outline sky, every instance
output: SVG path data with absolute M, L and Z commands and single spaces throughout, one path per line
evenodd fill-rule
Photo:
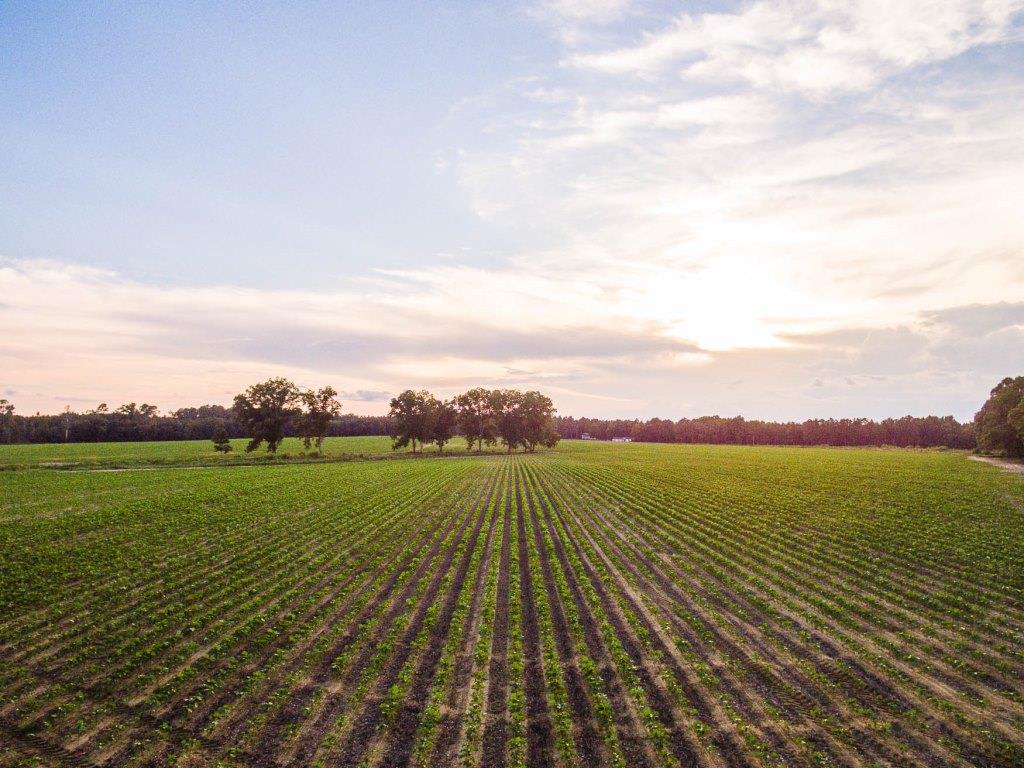
M 352 413 L 385 413 L 392 394 L 421 387 L 446 396 L 474 386 L 540 389 L 567 415 L 632 418 L 731 415 L 771 419 L 948 414 L 969 420 L 1001 377 L 1024 371 L 1024 0 L 800 0 L 668 3 L 621 0 L 499 2 L 259 3 L 49 3 L 8 1 L 0 4 L 0 394 L 24 414 L 136 401 L 171 408 L 229 401 L 248 384 L 280 374 L 307 388 L 332 383 Z

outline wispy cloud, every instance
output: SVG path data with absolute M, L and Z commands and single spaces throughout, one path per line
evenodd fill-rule
M 254 378 L 280 372 L 311 386 L 328 381 L 370 409 L 406 385 L 450 391 L 472 384 L 542 386 L 554 393 L 562 411 L 636 415 L 718 412 L 777 417 L 947 411 L 969 417 L 996 377 L 1023 366 L 1019 299 L 1024 293 L 1024 235 L 1017 198 L 1024 181 L 1024 75 L 1019 68 L 1024 0 L 913 2 L 762 1 L 659 17 L 650 7 L 613 0 L 578 2 L 529 3 L 525 11 L 557 40 L 558 60 L 457 106 L 463 141 L 431 152 L 426 161 L 454 178 L 468 208 L 485 226 L 497 254 L 511 240 L 521 244 L 509 259 L 451 247 L 411 269 L 363 272 L 335 291 L 283 291 L 234 286 L 170 287 L 69 264 L 17 261 L 0 264 L 0 372 L 30 407 L 50 407 L 72 382 L 88 397 L 158 400 L 163 406 L 225 399 Z
M 991 385 L 1005 366 L 1024 366 L 1024 304 L 969 305 L 920 314 L 907 325 L 847 328 L 824 332 L 780 334 L 782 346 L 718 350 L 701 348 L 633 318 L 633 329 L 611 327 L 628 316 L 623 313 L 603 327 L 592 326 L 593 305 L 586 323 L 563 321 L 527 332 L 502 322 L 473 326 L 429 311 L 395 315 L 369 332 L 361 319 L 368 313 L 384 318 L 391 306 L 429 296 L 410 292 L 410 283 L 395 283 L 385 298 L 335 292 L 278 292 L 205 287 L 172 289 L 138 283 L 112 273 L 53 264 L 9 263 L 0 270 L 0 287 L 16 299 L 0 312 L 0 325 L 11 330 L 0 337 L 0 358 L 9 391 L 18 391 L 20 410 L 120 399 L 155 402 L 165 407 L 202 402 L 225 402 L 244 385 L 273 373 L 290 376 L 304 386 L 335 385 L 348 405 L 364 412 L 383 412 L 390 394 L 408 386 L 427 386 L 447 395 L 472 385 L 540 387 L 552 393 L 563 412 L 679 415 L 713 411 L 775 417 L 864 413 L 883 416 L 895 409 L 919 412 L 950 409 L 965 417 L 976 405 L 974 391 Z M 78 392 L 69 399 L 68 381 Z
M 733 12 L 680 15 L 664 28 L 648 34 L 639 43 L 611 50 L 573 53 L 566 60 L 571 65 L 614 74 L 654 75 L 668 68 L 693 80 L 744 81 L 756 86 L 820 97 L 839 91 L 867 90 L 895 72 L 954 57 L 976 46 L 1001 42 L 1016 37 L 1012 18 L 1024 5 L 1018 0 L 997 0 L 979 3 L 972 0 L 908 0 L 895 4 L 866 0 L 839 3 L 828 0 L 792 0 L 788 2 L 752 2 Z
M 629 0 L 541 0 L 528 6 L 529 15 L 558 34 L 566 44 L 577 44 L 591 37 L 590 33 L 594 25 L 605 25 L 621 19 L 630 9 L 633 3 Z

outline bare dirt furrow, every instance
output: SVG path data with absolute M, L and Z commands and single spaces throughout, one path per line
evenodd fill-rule
M 508 666 L 510 581 L 509 570 L 512 513 L 510 489 L 506 483 L 499 573 L 496 591 L 496 600 L 492 643 L 490 648 L 485 721 L 483 729 L 480 764 L 497 768 L 505 768 L 507 761 L 506 743 L 508 736 L 508 687 L 509 683 Z
M 478 525 L 482 525 L 483 515 L 476 516 L 479 504 L 487 489 L 482 486 L 478 495 L 468 505 L 459 527 L 452 537 L 441 563 L 433 564 L 443 542 L 438 540 L 416 570 L 409 582 L 375 626 L 369 637 L 357 621 L 352 635 L 347 635 L 325 660 L 331 662 L 326 665 L 322 662 L 311 682 L 305 685 L 298 696 L 293 696 L 270 728 L 265 731 L 257 752 L 265 756 L 268 766 L 279 742 L 280 729 L 290 722 L 297 723 L 306 721 L 294 750 L 286 759 L 297 764 L 308 764 L 317 752 L 325 736 L 334 725 L 337 718 L 349 705 L 354 688 L 369 665 L 381 642 L 398 617 L 408 611 L 408 604 L 419 583 L 433 566 L 433 576 L 428 580 L 427 593 L 436 592 L 443 578 L 450 568 L 473 517 L 479 517 Z M 311 718 L 305 710 L 307 703 L 330 677 L 331 665 L 344 649 L 356 639 L 357 632 L 366 643 L 359 656 L 344 672 L 337 691 L 329 691 L 322 709 Z M 380 609 L 380 605 L 371 604 L 368 608 L 368 616 Z M 425 599 L 420 605 L 424 612 L 429 604 Z
M 627 549 L 623 551 L 618 544 L 602 534 L 626 569 L 632 575 L 642 592 L 658 610 L 659 614 L 677 636 L 683 638 L 691 649 L 708 664 L 746 721 L 756 727 L 768 745 L 788 762 L 799 763 L 806 759 L 793 750 L 792 742 L 785 730 L 774 724 L 766 712 L 765 706 L 752 695 L 755 690 L 774 707 L 784 711 L 792 725 L 799 725 L 807 736 L 827 751 L 833 762 L 850 767 L 860 765 L 859 757 L 783 697 L 776 695 L 779 684 L 753 659 L 748 650 L 723 631 L 705 608 L 677 588 L 644 553 L 631 546 L 622 531 L 616 529 L 615 534 Z M 676 614 L 680 608 L 696 618 L 711 636 L 706 641 Z M 741 681 L 731 669 L 741 663 L 746 678 Z M 638 565 L 652 575 L 654 581 L 647 577 Z M 596 519 L 601 517 L 598 512 L 591 510 Z
M 554 525 L 549 505 L 544 506 L 544 520 L 560 566 L 565 576 L 584 629 L 584 640 L 591 658 L 597 663 L 600 675 L 611 706 L 619 747 L 626 765 L 638 768 L 653 768 L 658 761 L 653 749 L 646 739 L 640 716 L 613 662 L 602 638 L 598 623 L 581 588 L 575 569 L 569 561 L 561 535 Z M 548 505 L 555 503 L 550 491 L 538 473 L 526 470 L 539 492 L 547 499 Z M 535 527 L 539 528 L 532 499 L 530 500 L 531 512 L 535 519 Z
M 172 751 L 182 744 L 199 737 L 204 723 L 222 706 L 237 697 L 237 684 L 245 675 L 263 667 L 281 648 L 291 641 L 290 633 L 279 633 L 276 638 L 261 648 L 259 652 L 237 667 L 231 675 L 220 682 L 218 695 L 207 698 L 198 706 L 186 707 L 186 698 L 191 688 L 187 688 L 170 701 L 155 715 L 149 715 L 147 710 L 140 705 L 126 705 L 134 713 L 146 712 L 146 718 L 142 724 L 147 732 L 151 730 L 153 721 L 173 730 L 165 745 L 165 751 Z M 365 572 L 371 561 L 364 560 L 362 565 L 356 568 L 331 591 L 330 595 L 307 610 L 304 619 L 311 619 L 337 595 L 352 584 Z M 332 618 L 336 620 L 345 615 L 352 604 L 377 577 L 373 576 L 332 611 Z M 236 660 L 235 656 L 227 655 L 201 680 L 196 685 L 209 680 L 219 669 L 227 669 L 229 663 Z M 112 765 L 117 765 L 128 759 L 134 750 L 128 743 L 122 753 L 113 755 L 109 761 Z M 217 741 L 206 738 L 205 744 L 208 749 L 216 749 Z M 428 519 L 427 524 L 420 529 L 421 533 L 433 532 Z M 322 626 L 325 630 L 331 626 L 329 621 Z M 385 563 L 381 570 L 386 568 L 391 564 Z
M 750 645 L 759 658 L 754 659 L 746 649 L 741 648 L 746 667 L 755 678 L 751 681 L 758 692 L 775 706 L 798 720 L 804 720 L 803 713 L 819 709 L 839 727 L 850 731 L 852 739 L 865 756 L 875 756 L 883 760 L 901 760 L 906 758 L 899 750 L 875 736 L 870 725 L 861 723 L 859 718 L 849 710 L 844 701 L 838 700 L 804 674 L 794 659 L 814 666 L 817 673 L 837 681 L 835 660 L 824 653 L 811 651 L 783 626 L 775 626 L 773 618 L 762 613 L 760 607 L 750 602 L 719 580 L 714 583 L 715 593 L 695 583 L 693 575 L 714 579 L 695 559 L 687 560 L 687 574 L 678 569 L 673 558 L 664 555 L 662 562 L 697 591 L 701 598 L 714 608 L 728 625 Z M 958 758 L 940 749 L 929 741 L 913 737 L 909 741 L 915 755 L 932 755 L 938 764 L 955 762 Z M 636 539 L 642 526 L 626 529 L 624 521 L 612 525 L 620 536 Z M 743 612 L 742 618 L 733 613 L 729 603 L 740 607 Z M 775 643 L 781 643 L 789 657 L 780 654 Z M 649 557 L 644 557 L 643 562 L 658 567 Z M 771 626 L 772 643 L 764 630 Z M 654 546 L 656 542 L 644 539 L 644 545 Z
M 697 679 L 689 680 L 685 690 L 689 702 L 704 723 L 716 723 L 716 730 L 712 735 L 712 741 L 717 753 L 706 750 L 689 734 L 685 724 L 688 720 L 673 702 L 657 664 L 647 655 L 640 638 L 610 589 L 610 579 L 628 604 L 636 596 L 616 571 L 585 528 L 578 528 L 584 541 L 580 540 L 566 521 L 563 513 L 574 517 L 570 503 L 563 497 L 563 503 L 555 508 L 568 542 L 572 547 L 600 601 L 604 611 L 634 667 L 649 705 L 657 716 L 666 735 L 668 747 L 680 765 L 691 767 L 710 765 L 747 766 L 738 738 L 721 735 L 731 730 L 727 719 L 711 698 L 702 693 Z M 657 644 L 657 639 L 652 636 L 652 623 L 637 615 L 638 626 Z M 591 559 L 590 551 L 601 561 L 597 566 Z
M 480 534 L 485 521 L 487 505 L 494 488 L 485 496 L 485 503 L 478 521 L 465 547 L 453 579 L 426 641 L 426 647 L 419 659 L 410 686 L 398 711 L 383 752 L 382 767 L 397 768 L 408 763 L 415 745 L 415 735 L 457 606 L 457 602 L 463 591 Z M 412 642 L 418 633 L 427 610 L 433 608 L 439 591 L 428 592 L 410 624 L 398 648 L 378 678 L 375 691 L 367 698 L 363 713 L 357 720 L 349 739 L 340 749 L 340 758 L 336 764 L 345 768 L 354 768 L 369 748 L 381 724 L 383 717 L 381 705 L 403 666 L 413 652 Z M 485 540 L 490 540 L 498 513 L 495 508 L 487 522 L 488 530 Z M 475 573 L 474 588 L 479 586 L 484 561 L 481 557 Z
M 175 590 L 195 587 L 212 588 L 218 581 L 203 578 L 204 574 L 210 575 L 239 563 L 249 562 L 257 552 L 269 551 L 267 540 L 254 539 L 251 526 L 240 525 L 235 533 L 220 535 L 215 542 L 187 542 L 168 552 L 151 576 L 139 578 L 137 574 L 128 574 L 121 578 L 125 585 L 131 584 L 131 589 L 125 594 L 118 596 L 117 607 L 112 613 L 94 611 L 95 593 L 80 611 L 73 615 L 61 614 L 56 628 L 49 623 L 40 623 L 43 643 L 16 652 L 11 658 L 23 659 L 26 653 L 34 653 L 33 660 L 51 656 L 69 642 L 79 643 L 97 633 L 108 633 L 130 618 L 148 600 L 157 597 L 171 605 L 169 586 L 174 585 Z M 210 564 L 197 565 L 213 551 L 228 553 L 211 569 Z M 177 579 L 179 573 L 190 574 L 185 580 Z M 117 583 L 103 585 L 116 591 Z M 59 610 L 59 606 L 52 606 L 49 611 Z
M 484 554 L 479 563 L 462 638 L 454 657 L 452 675 L 446 692 L 444 709 L 436 729 L 436 734 L 429 764 L 433 766 L 454 766 L 456 750 L 462 731 L 463 721 L 470 693 L 474 662 L 473 651 L 480 638 L 481 624 L 483 617 L 483 604 L 486 597 L 488 577 L 494 558 L 494 541 L 498 527 L 497 519 L 504 516 L 500 500 L 505 481 L 505 468 L 497 482 L 493 513 L 484 547 Z
M 974 762 L 987 762 L 994 758 L 991 754 L 992 747 L 945 717 L 926 700 L 917 695 L 906 686 L 883 684 L 879 690 L 884 690 L 888 695 L 904 702 L 901 706 L 905 709 L 919 709 L 930 714 L 928 722 L 940 731 L 944 743 L 952 743 L 959 754 Z M 803 616 L 794 613 L 779 605 L 779 611 L 803 631 L 807 633 L 826 648 L 835 648 L 834 640 L 822 636 L 818 628 L 810 624 Z M 847 654 L 840 655 L 837 649 L 834 655 L 840 658 L 848 667 L 865 672 L 864 679 L 877 687 L 879 683 L 877 674 L 867 670 Z M 816 607 L 801 601 L 802 608 L 819 617 L 819 627 L 822 622 L 836 630 L 835 622 L 820 613 Z M 883 656 L 886 652 L 877 647 L 869 634 L 857 638 L 857 642 L 874 647 L 874 652 Z M 904 674 L 909 675 L 913 668 L 899 661 L 890 660 L 888 663 Z M 956 754 L 947 752 L 946 760 L 952 762 L 962 759 Z M 801 590 L 790 590 L 787 594 L 794 600 Z M 943 692 L 933 691 L 944 697 L 953 695 L 951 690 Z M 996 728 L 1005 729 L 1001 722 L 992 722 Z M 736 562 L 733 567 L 742 568 Z M 839 631 L 839 638 L 845 635 Z
M 532 494 L 527 491 L 526 497 L 534 538 L 534 543 L 539 560 L 553 627 L 555 644 L 559 655 L 573 721 L 573 731 L 579 756 L 584 766 L 603 766 L 609 764 L 609 756 L 605 751 L 603 741 L 597 729 L 594 711 L 576 655 L 575 646 L 558 590 L 537 514 Z M 517 475 L 517 497 L 519 493 L 519 479 Z M 517 505 L 522 506 L 521 498 L 517 498 Z M 517 472 L 521 472 L 521 468 L 517 463 Z
M 25 765 L 35 765 L 40 761 L 70 768 L 90 768 L 96 765 L 90 758 L 87 753 L 77 750 L 68 750 L 52 743 L 31 729 L 21 727 L 6 718 L 0 717 L 0 741 L 15 745 L 23 752 L 27 752 L 31 757 L 26 761 Z
M 555 765 L 553 724 L 549 715 L 538 618 L 531 572 L 529 547 L 527 542 L 523 509 L 517 486 L 516 491 L 517 542 L 520 580 L 519 586 L 522 604 L 522 625 L 526 704 L 527 765 L 531 768 L 546 768 Z

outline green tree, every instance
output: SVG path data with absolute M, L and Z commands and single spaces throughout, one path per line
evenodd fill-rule
M 212 436 L 212 442 L 216 451 L 222 453 L 228 453 L 232 451 L 232 447 L 230 443 L 230 439 L 223 422 L 215 430 Z
M 500 437 L 510 453 L 521 447 L 531 452 L 539 445 L 552 447 L 560 440 L 554 424 L 555 409 L 550 398 L 536 391 L 523 392 L 511 389 L 490 391 L 489 403 L 492 414 L 495 433 Z
M 130 420 L 135 420 L 139 414 L 139 410 L 137 405 L 134 401 L 123 405 L 116 409 L 115 413 L 121 416 L 123 416 Z
M 246 447 L 246 452 L 251 452 L 259 448 L 262 443 L 266 442 L 268 452 L 275 453 L 292 423 L 301 413 L 296 405 L 300 395 L 296 387 L 290 380 L 278 377 L 250 386 L 245 393 L 237 395 L 234 399 L 233 410 L 239 422 L 249 433 L 250 440 Z
M 317 391 L 310 390 L 301 393 L 300 397 L 304 410 L 300 424 L 305 448 L 308 450 L 314 442 L 318 452 L 320 451 L 331 420 L 340 415 L 342 406 L 337 399 L 337 392 L 330 385 Z
M 1024 375 L 1014 378 L 1006 377 L 991 391 L 989 398 L 975 417 L 978 447 L 984 451 L 1001 453 L 1011 457 L 1024 458 Z
M 0 399 L 0 434 L 5 442 L 10 443 L 14 441 L 14 425 L 15 421 L 14 416 L 15 406 L 6 399 Z
M 392 425 L 391 435 L 394 450 L 410 445 L 414 454 L 418 444 L 422 445 L 434 440 L 434 420 L 437 414 L 437 399 L 430 393 L 424 390 L 417 391 L 407 390 L 390 401 L 389 417 Z
M 520 409 L 523 398 L 523 393 L 510 389 L 490 391 L 490 405 L 494 420 L 495 433 L 505 444 L 509 453 L 513 452 L 523 444 L 524 428 L 523 414 Z
M 444 446 L 456 433 L 458 422 L 458 413 L 455 400 L 439 401 L 434 399 L 434 412 L 432 420 L 433 431 L 432 435 L 433 441 L 437 444 L 439 453 L 443 451 Z
M 484 444 L 493 444 L 496 438 L 494 414 L 492 409 L 491 392 L 483 388 L 474 388 L 456 398 L 455 402 L 458 412 L 458 431 L 465 437 L 470 451 L 476 444 L 478 452 L 482 450 Z
M 1020 401 L 1008 414 L 1008 424 L 1015 430 L 1020 444 L 1024 446 L 1024 396 Z M 1023 455 L 1019 451 L 1018 456 Z
M 533 452 L 538 445 L 553 447 L 559 441 L 559 436 L 554 426 L 555 408 L 550 398 L 536 391 L 528 391 L 522 395 L 517 405 L 517 409 L 521 425 L 521 442 L 528 451 Z

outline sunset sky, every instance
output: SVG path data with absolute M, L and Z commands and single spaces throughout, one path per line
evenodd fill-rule
M 335 385 L 348 412 L 382 413 L 390 396 L 410 386 L 446 395 L 475 385 L 545 390 L 563 414 L 614 417 L 729 415 L 776 419 L 947 414 L 969 419 L 999 378 L 1024 371 L 1024 0 L 952 0 L 644 3 L 558 0 L 551 2 L 168 4 L 0 3 L 0 393 L 23 414 L 146 401 L 164 408 L 228 402 L 243 386 L 276 374 L 306 386 Z

